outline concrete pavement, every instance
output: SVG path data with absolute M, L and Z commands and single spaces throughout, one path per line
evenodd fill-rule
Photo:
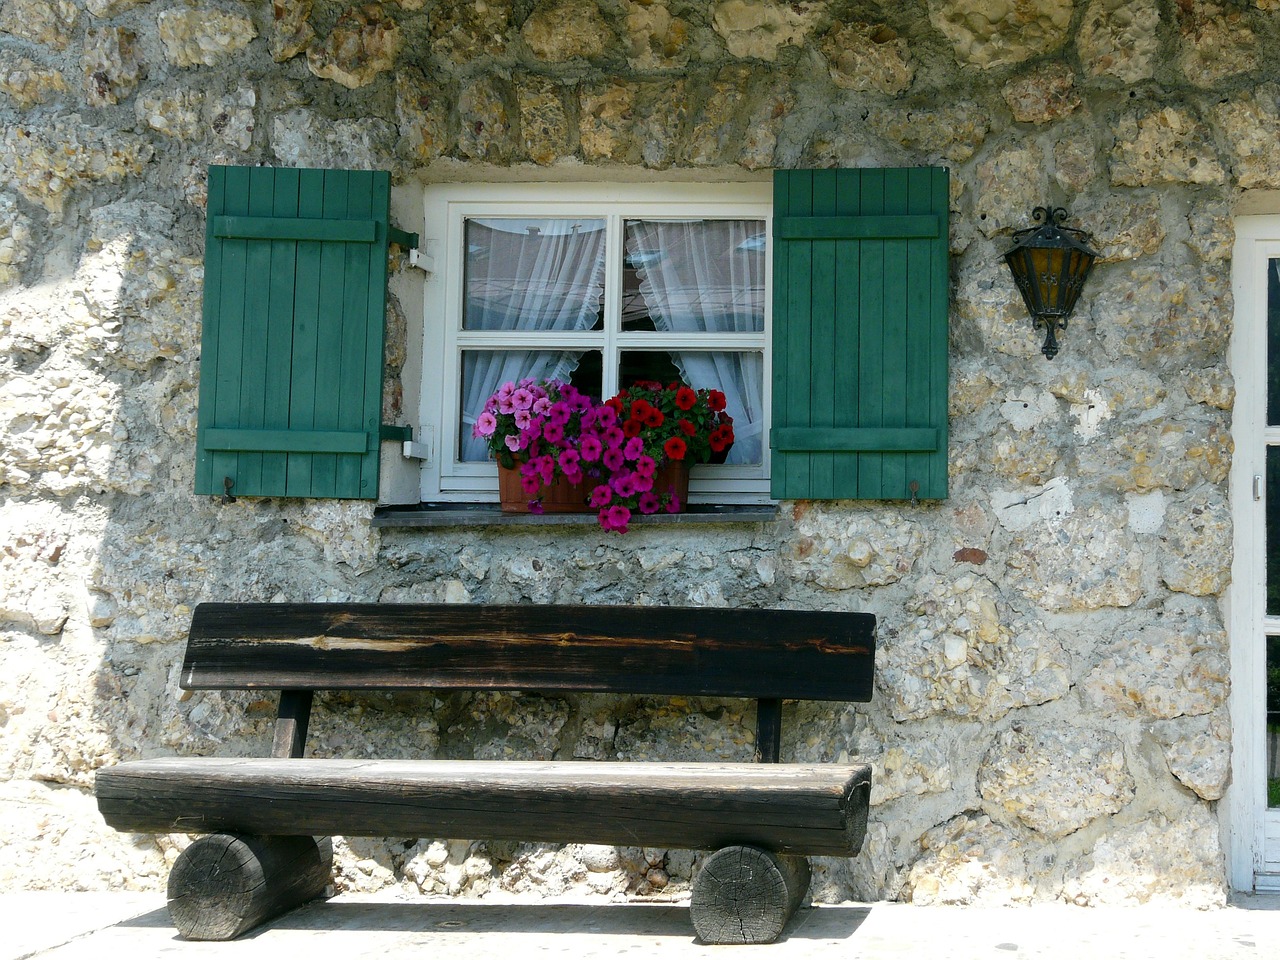
M 868 960 L 1180 960 L 1280 960 L 1280 896 L 1239 897 L 1226 909 L 1203 911 L 1162 907 L 1082 908 L 1053 904 L 1011 908 L 927 907 L 883 903 L 822 907 L 801 911 L 778 943 L 765 947 L 710 947 L 695 942 L 685 906 L 666 904 L 571 903 L 417 900 L 347 895 L 309 904 L 230 943 L 186 942 L 176 938 L 160 895 L 20 893 L 0 896 L 0 960 L 80 960 L 173 958 L 177 960 L 275 960 L 299 957 L 314 960 L 420 956 L 436 960 L 491 958 L 565 957 L 574 960 L 661 956 L 666 960 L 745 957 L 773 960 L 834 957 Z

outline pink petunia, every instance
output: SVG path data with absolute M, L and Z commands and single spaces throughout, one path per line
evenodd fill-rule
M 507 435 L 504 439 L 505 444 L 510 451 L 515 452 L 521 450 L 521 438 L 517 435 Z
M 602 435 L 602 439 L 606 446 L 610 448 L 620 448 L 623 444 L 626 438 L 622 430 L 616 426 L 609 426 L 604 431 Z
M 497 419 L 494 414 L 486 410 L 477 419 L 473 431 L 473 436 L 487 438 L 493 435 L 497 427 Z
M 624 446 L 624 455 L 627 460 L 634 461 L 644 453 L 644 444 L 643 439 L 637 436 L 629 439 Z
M 651 492 L 645 492 L 640 495 L 638 502 L 639 510 L 644 514 L 652 514 L 658 511 L 660 507 L 660 501 L 657 495 Z
M 672 514 L 679 513 L 681 506 L 678 495 L 672 494 L 666 505 L 666 511 Z
M 532 412 L 538 416 L 546 416 L 551 407 L 551 400 L 547 397 L 543 396 L 535 400 L 531 407 Z
M 521 430 L 525 430 L 529 428 L 533 422 L 533 417 L 529 410 L 517 408 L 514 412 L 514 418 L 516 426 Z
M 568 423 L 569 419 L 571 418 L 572 412 L 568 404 L 561 401 L 552 404 L 548 412 L 548 418 L 551 423 L 557 424 L 562 426 Z
M 559 444 L 564 438 L 564 426 L 553 421 L 549 421 L 542 427 L 542 437 L 549 442 L 555 444 Z
M 620 533 L 625 533 L 627 530 L 627 525 L 631 517 L 631 511 L 624 506 L 615 504 L 607 508 L 608 515 L 611 528 Z
M 602 484 L 596 487 L 591 491 L 589 504 L 595 508 L 601 508 L 607 506 L 612 499 L 613 493 L 612 489 L 607 485 Z
M 607 428 L 616 424 L 617 420 L 617 414 L 611 407 L 605 406 L 597 407 L 596 414 L 596 421 L 599 426 Z
M 579 446 L 582 460 L 593 463 L 598 461 L 603 451 L 603 446 L 599 439 L 592 435 L 582 436 Z
M 602 454 L 602 462 L 606 469 L 610 471 L 617 471 L 624 465 L 624 457 L 620 449 L 616 447 L 611 447 Z
M 511 399 L 513 407 L 518 411 L 528 411 L 532 405 L 535 398 L 532 392 L 527 387 L 519 387 L 512 395 Z
M 636 461 L 634 471 L 638 474 L 648 478 L 652 478 L 656 472 L 656 463 L 652 457 L 645 455 L 639 457 Z
M 561 470 L 567 473 L 571 471 L 580 471 L 579 463 L 580 459 L 580 454 L 576 451 L 572 449 L 566 449 L 560 453 L 558 460 Z

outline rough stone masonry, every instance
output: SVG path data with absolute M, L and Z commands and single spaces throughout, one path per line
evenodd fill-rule
M 866 757 L 877 765 L 869 846 L 857 861 L 820 861 L 814 890 L 822 900 L 895 898 L 924 903 L 1223 901 L 1225 876 L 1215 803 L 1226 789 L 1230 744 L 1227 649 L 1220 599 L 1228 580 L 1231 534 L 1228 506 L 1231 204 L 1243 188 L 1280 188 L 1280 5 L 1273 0 L 805 0 L 405 0 L 360 4 L 322 0 L 3 0 L 0 4 L 0 813 L 0 889 L 158 889 L 183 838 L 119 837 L 101 826 L 90 793 L 95 769 L 119 759 L 176 752 L 261 753 L 274 705 L 251 695 L 182 694 L 176 676 L 190 610 L 199 600 L 597 602 L 864 609 L 881 618 L 879 687 L 871 705 L 799 705 L 783 755 L 810 762 Z M 718 176 L 777 167 L 941 164 L 952 168 L 951 499 L 937 503 L 783 503 L 776 523 L 637 528 L 623 538 L 588 529 L 374 530 L 370 504 L 243 499 L 230 506 L 192 495 L 206 166 L 215 163 L 390 168 L 398 188 L 455 177 Z M 749 759 L 754 719 L 742 703 L 455 695 L 427 699 L 373 695 L 318 702 L 316 755 Z M 683 851 L 403 840 L 340 843 L 340 887 L 481 896 L 491 891 L 672 896 L 686 889 L 696 856 Z M 1046 364 L 1000 255 L 1035 205 L 1062 201 L 1103 253 L 1059 358 Z M 400 417 L 398 372 L 419 321 L 393 302 L 387 417 Z

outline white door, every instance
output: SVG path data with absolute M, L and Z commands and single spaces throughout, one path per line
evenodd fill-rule
M 1230 880 L 1236 889 L 1280 889 L 1280 216 L 1240 217 L 1236 222 L 1236 243 L 1232 267 L 1235 319 L 1230 358 L 1236 389 L 1233 429 L 1235 444 L 1231 484 L 1235 542 L 1232 583 L 1228 603 L 1232 656 L 1233 778 L 1227 801 Z

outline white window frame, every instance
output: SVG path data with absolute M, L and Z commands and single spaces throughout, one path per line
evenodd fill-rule
M 428 185 L 424 194 L 426 248 L 434 262 L 424 290 L 424 331 L 420 423 L 436 441 L 422 467 L 421 498 L 424 502 L 497 501 L 496 469 L 490 464 L 463 463 L 456 460 L 462 350 L 493 342 L 494 332 L 462 330 L 464 229 L 466 218 L 486 217 L 606 219 L 608 252 L 605 288 L 605 330 L 556 333 L 553 348 L 603 350 L 605 359 L 603 393 L 607 397 L 617 392 L 616 371 L 608 361 L 622 350 L 688 346 L 713 350 L 743 350 L 764 355 L 762 464 L 700 466 L 691 479 L 690 495 L 709 503 L 770 503 L 768 430 L 771 405 L 772 255 L 772 188 L 768 182 L 724 183 L 462 183 Z M 613 325 L 620 312 L 623 220 L 647 219 L 748 219 L 765 221 L 766 249 L 765 324 L 761 333 L 662 333 L 621 331 Z M 504 344 L 514 348 L 548 345 L 548 334 L 504 334 Z

